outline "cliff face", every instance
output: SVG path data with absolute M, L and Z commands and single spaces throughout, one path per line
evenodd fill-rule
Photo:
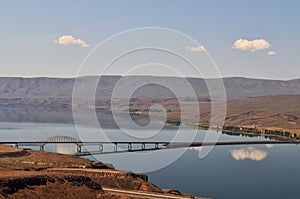
M 173 195 L 168 192 L 167 193 L 147 181 L 147 176 L 143 174 L 137 174 L 130 172 L 120 171 L 99 162 L 94 162 L 87 159 L 76 157 L 69 155 L 60 154 L 17 148 L 6 145 L 0 145 L 0 198 L 65 198 L 138 198 L 149 198 L 137 196 L 131 193 L 127 193 L 126 190 L 130 192 L 135 191 L 145 193 L 165 194 Z M 180 194 L 180 197 L 195 198 L 191 196 Z M 121 190 L 119 194 L 116 190 L 111 191 L 111 189 Z

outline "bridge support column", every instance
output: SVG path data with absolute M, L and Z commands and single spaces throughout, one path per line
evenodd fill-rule
M 44 151 L 44 145 L 40 145 L 40 151 Z
M 103 152 L 103 144 L 99 145 L 99 151 L 102 152 Z
M 115 143 L 114 146 L 114 150 L 116 153 L 117 149 L 117 143 Z
M 145 150 L 145 143 L 142 143 L 142 150 Z
M 158 149 L 158 143 L 155 143 L 155 149 Z
M 131 151 L 132 149 L 132 144 L 130 143 L 128 143 L 128 150 Z
M 81 145 L 77 145 L 77 153 L 80 153 L 82 150 L 81 146 L 82 147 Z

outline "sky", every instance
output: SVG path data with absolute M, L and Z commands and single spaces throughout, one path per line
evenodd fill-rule
M 111 36 L 130 29 L 148 27 L 158 27 L 170 29 L 183 33 L 197 41 L 199 45 L 181 47 L 188 53 L 193 53 L 193 56 L 198 56 L 205 49 L 216 64 L 220 75 L 224 77 L 238 76 L 256 78 L 279 79 L 286 80 L 300 78 L 300 58 L 298 49 L 300 45 L 300 1 L 294 0 L 260 0 L 242 1 L 230 0 L 225 1 L 209 0 L 155 0 L 151 1 L 141 0 L 73 1 L 69 0 L 61 1 L 55 0 L 47 1 L 29 0 L 25 1 L 7 0 L 0 0 L 0 38 L 1 42 L 0 49 L 0 76 L 10 76 L 33 77 L 41 76 L 54 77 L 72 77 L 77 76 L 79 68 L 85 59 L 97 45 Z M 127 57 L 111 70 L 111 74 L 123 74 L 122 65 L 131 64 Z M 163 75 L 168 74 L 159 70 L 157 65 L 150 75 Z M 106 51 L 114 53 L 118 45 L 107 45 Z M 135 41 L 122 42 L 123 46 Z M 99 68 L 94 70 L 94 74 L 99 73 Z M 101 63 L 93 63 L 101 68 Z M 136 37 L 144 38 L 143 34 Z M 182 68 L 187 67 L 183 63 Z

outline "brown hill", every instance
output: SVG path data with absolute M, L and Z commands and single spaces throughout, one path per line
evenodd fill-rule
M 71 98 L 75 78 L 48 78 L 44 77 L 34 78 L 8 77 L 0 77 L 0 94 L 1 98 Z M 151 82 L 160 82 L 164 84 L 176 86 L 177 93 L 177 97 L 189 97 L 190 94 L 186 92 L 186 80 L 190 83 L 198 97 L 205 98 L 209 97 L 208 88 L 207 90 L 206 82 L 211 82 L 215 79 L 189 78 L 183 79 L 179 77 L 166 77 L 144 76 L 125 76 L 122 85 L 126 88 L 139 88 L 143 81 L 149 82 L 149 84 L 139 89 L 134 95 L 135 97 L 144 98 L 170 98 L 174 97 L 174 94 L 164 87 L 156 84 L 151 84 Z M 257 79 L 237 77 L 222 78 L 225 87 L 228 99 L 237 99 L 256 96 L 279 95 L 289 95 L 300 94 L 300 79 L 290 80 L 289 81 L 275 80 Z M 82 94 L 81 96 L 86 96 L 86 94 L 93 92 L 92 84 L 98 85 L 96 97 L 101 98 L 110 98 L 115 85 L 121 77 L 119 76 L 102 76 L 98 84 L 98 77 L 81 77 L 77 79 L 78 87 Z
M 227 101 L 227 109 L 225 123 L 227 125 L 241 127 L 239 126 L 251 127 L 286 130 L 300 134 L 300 95 L 280 95 L 278 96 L 269 96 L 253 97 L 242 99 L 231 100 Z M 171 110 L 167 113 L 169 118 L 175 120 L 179 120 L 181 114 L 179 105 L 176 99 L 161 100 L 139 99 L 132 102 L 132 108 L 135 109 L 144 110 L 148 108 L 153 104 L 158 103 L 165 107 L 166 110 Z M 199 101 L 200 113 L 200 121 L 209 121 L 211 116 L 210 112 L 211 102 L 205 101 Z M 187 117 L 181 119 L 194 119 L 196 115 L 185 113 Z M 196 102 L 185 101 L 184 106 L 189 107 Z
M 237 100 L 228 101 L 228 109 L 226 119 L 226 124 L 237 126 L 248 126 L 263 127 L 271 129 L 282 129 L 294 132 L 300 133 L 300 95 L 290 95 L 286 96 L 273 96 L 255 97 Z

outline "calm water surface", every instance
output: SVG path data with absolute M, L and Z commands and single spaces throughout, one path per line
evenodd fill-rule
M 148 173 L 150 181 L 162 188 L 171 188 L 195 195 L 212 198 L 229 199 L 235 198 L 239 199 L 268 198 L 299 198 L 300 160 L 300 147 L 297 145 L 256 145 L 254 146 L 219 146 L 214 148 L 205 158 L 199 159 L 199 149 L 189 149 L 178 159 L 167 167 Z M 42 140 L 47 137 L 57 135 L 64 135 L 79 138 L 78 134 L 73 125 L 69 124 L 15 123 L 0 123 L 0 137 L 2 141 L 28 140 Z M 154 165 L 178 152 L 179 151 L 171 150 L 160 151 L 158 155 L 145 161 L 141 158 L 147 154 L 138 154 L 132 153 L 96 156 L 102 161 L 112 163 L 117 169 L 130 170 L 135 172 L 139 172 L 141 168 L 146 168 Z M 104 129 L 105 133 L 108 137 L 102 137 L 103 140 L 120 140 L 124 141 L 133 140 L 130 136 L 125 135 L 117 129 Z M 97 128 L 86 126 L 81 126 L 80 131 L 86 134 L 79 136 L 84 140 L 92 140 L 100 134 Z M 45 150 L 67 153 L 71 153 L 75 151 L 75 146 L 69 145 L 47 145 Z M 167 140 L 172 138 L 177 132 L 173 130 L 164 130 L 159 135 L 151 137 L 151 140 Z M 261 140 L 265 138 L 247 138 L 239 136 L 235 136 L 221 135 L 219 141 L 232 140 Z M 202 141 L 204 132 L 199 131 L 195 141 Z M 184 133 L 189 134 L 192 130 L 186 129 Z M 88 157 L 92 160 L 96 157 Z M 145 131 L 144 134 L 152 133 Z

